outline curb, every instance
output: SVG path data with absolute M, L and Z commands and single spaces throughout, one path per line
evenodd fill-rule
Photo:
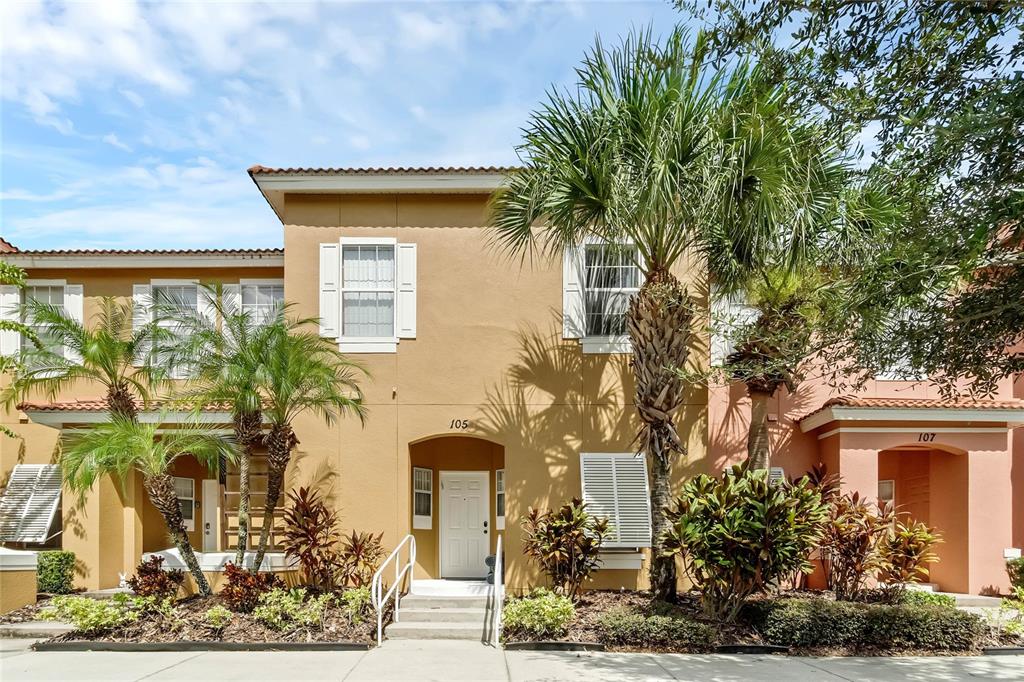
M 746 645 L 734 644 L 732 645 L 720 645 L 715 647 L 715 653 L 722 654 L 756 655 L 771 654 L 788 654 L 791 647 L 778 645 Z
M 166 642 L 115 642 L 80 640 L 40 642 L 32 646 L 38 652 L 52 651 L 79 652 L 92 651 L 124 652 L 190 652 L 223 651 L 366 651 L 372 646 L 368 643 L 346 642 L 248 642 L 192 641 Z
M 991 656 L 1024 655 L 1024 647 L 991 647 L 982 649 L 982 655 Z
M 504 643 L 503 648 L 508 651 L 563 651 L 568 652 L 591 651 L 605 651 L 606 648 L 604 644 L 593 642 L 544 641 L 531 641 L 529 642 L 512 642 Z

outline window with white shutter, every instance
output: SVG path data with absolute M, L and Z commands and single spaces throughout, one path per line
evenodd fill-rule
M 638 548 L 651 546 L 651 532 L 650 499 L 646 461 L 645 457 L 630 453 L 581 453 L 581 472 L 583 497 L 591 514 L 608 519 L 611 532 L 603 546 L 607 548 Z
M 65 284 L 64 280 L 56 281 L 29 280 L 22 291 L 22 303 L 27 305 L 30 301 L 55 307 L 66 313 L 65 300 Z M 36 323 L 26 309 L 23 313 L 22 320 L 35 335 L 45 349 L 58 356 L 65 357 L 65 349 L 51 334 L 47 325 Z M 28 341 L 23 338 L 21 342 L 22 347 Z
M 432 514 L 433 470 L 428 468 L 413 467 L 413 528 L 428 530 L 432 528 Z
M 638 292 L 643 280 L 637 250 L 632 246 L 603 243 L 591 240 L 577 248 L 566 249 L 563 266 L 563 338 L 580 338 L 583 353 L 627 353 L 631 351 L 626 324 L 626 315 L 631 297 Z
M 157 308 L 165 309 L 169 314 L 172 310 L 178 315 L 185 317 L 197 314 L 201 310 L 207 307 L 209 293 L 205 291 L 201 292 L 197 282 L 193 280 L 152 280 L 150 287 L 150 293 L 153 305 L 149 308 L 151 317 Z M 166 319 L 158 320 L 158 326 L 177 336 L 186 333 L 181 324 L 175 321 L 175 315 L 168 315 Z M 189 375 L 187 367 L 175 367 L 172 373 L 172 378 L 186 379 Z
M 710 349 L 710 361 L 712 366 L 722 366 L 730 354 L 734 352 L 737 333 L 742 327 L 755 321 L 759 314 L 756 308 L 745 303 L 741 295 L 737 294 L 727 297 L 720 294 L 713 286 L 711 292 L 710 317 L 711 328 Z
M 61 476 L 60 467 L 56 465 L 20 464 L 14 466 L 0 500 L 0 542 L 44 543 L 57 534 L 53 527 L 61 497 Z

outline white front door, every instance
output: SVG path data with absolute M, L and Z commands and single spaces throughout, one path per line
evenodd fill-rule
M 441 576 L 451 578 L 484 578 L 488 574 L 485 560 L 490 552 L 489 503 L 489 472 L 445 472 L 440 473 L 441 491 L 440 511 L 441 521 Z
M 218 546 L 220 509 L 219 499 L 220 495 L 219 481 L 215 479 L 204 479 L 202 483 L 202 501 L 203 541 L 202 552 L 218 552 Z

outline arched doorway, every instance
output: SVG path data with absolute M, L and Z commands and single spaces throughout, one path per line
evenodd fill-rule
M 475 436 L 443 435 L 410 443 L 410 488 L 412 492 L 409 525 L 417 543 L 417 574 L 430 578 L 485 578 L 488 570 L 484 560 L 494 551 L 496 534 L 504 525 L 504 447 L 498 444 Z

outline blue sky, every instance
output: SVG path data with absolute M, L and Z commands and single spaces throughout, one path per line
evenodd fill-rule
M 281 245 L 281 227 L 244 171 L 248 166 L 486 165 L 514 163 L 520 127 L 550 85 L 573 83 L 573 69 L 597 33 L 610 42 L 633 26 L 651 25 L 665 34 L 680 17 L 667 2 L 586 2 L 226 3 L 27 3 L 8 0 L 0 5 L 0 69 L 2 73 L 0 124 L 0 235 L 24 248 L 264 247 Z

